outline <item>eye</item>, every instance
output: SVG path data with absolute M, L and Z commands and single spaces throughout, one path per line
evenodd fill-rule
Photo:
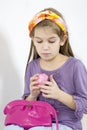
M 51 43 L 55 43 L 55 40 L 50 40 L 47 42 Z
M 38 43 L 42 43 L 44 41 L 42 39 L 35 37 L 33 38 L 33 42 Z
M 42 43 L 44 41 L 40 40 L 35 42 L 39 43 Z
M 42 40 L 38 40 L 34 39 L 34 42 L 37 43 L 42 43 L 43 41 Z

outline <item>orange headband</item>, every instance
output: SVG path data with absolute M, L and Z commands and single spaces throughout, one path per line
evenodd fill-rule
M 62 30 L 65 34 L 66 32 L 66 26 L 64 21 L 60 16 L 56 14 L 51 11 L 48 10 L 46 11 L 41 12 L 36 15 L 35 16 L 30 22 L 28 26 L 29 32 L 30 30 L 30 36 L 31 34 L 31 33 L 34 27 L 40 22 L 46 19 L 50 20 L 57 24 Z

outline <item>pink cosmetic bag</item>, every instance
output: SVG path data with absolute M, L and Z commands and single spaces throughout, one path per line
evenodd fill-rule
M 45 126 L 47 127 L 52 126 L 52 119 L 54 118 L 56 122 L 56 130 L 58 130 L 58 119 L 57 115 L 58 111 L 55 110 L 54 107 L 52 107 L 49 103 L 41 101 L 32 101 L 22 100 L 18 99 L 20 100 L 16 100 L 9 102 L 11 103 L 8 103 L 4 109 L 4 114 L 6 115 L 5 120 L 5 125 L 15 124 L 20 126 L 26 129 L 28 129 L 32 127 L 39 126 Z

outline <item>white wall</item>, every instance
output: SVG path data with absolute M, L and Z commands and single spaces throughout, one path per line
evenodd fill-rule
M 23 92 L 24 84 L 24 75 L 26 63 L 29 51 L 29 43 L 30 39 L 28 37 L 28 30 L 27 28 L 28 22 L 33 16 L 33 15 L 44 8 L 49 7 L 53 7 L 59 10 L 63 14 L 68 26 L 70 37 L 71 45 L 74 51 L 76 56 L 82 60 L 86 66 L 87 68 L 87 60 L 86 56 L 87 48 L 87 14 L 86 16 L 87 8 L 87 1 L 85 0 L 66 0 L 68 1 L 62 0 L 0 0 L 0 129 L 2 130 L 3 128 L 4 116 L 2 113 L 3 109 L 6 104 L 7 103 L 13 99 L 15 99 L 20 98 Z M 83 125 L 83 130 L 87 130 L 87 116 L 84 116 L 83 121 L 82 119 Z

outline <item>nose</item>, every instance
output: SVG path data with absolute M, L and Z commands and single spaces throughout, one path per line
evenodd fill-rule
M 49 49 L 49 45 L 48 42 L 44 42 L 42 47 L 43 47 L 44 50 L 48 50 Z

